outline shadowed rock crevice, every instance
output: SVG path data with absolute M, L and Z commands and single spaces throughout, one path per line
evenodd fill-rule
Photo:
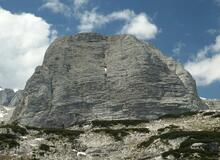
M 154 119 L 166 114 L 178 114 L 194 110 L 201 109 L 203 105 L 197 95 L 195 82 L 187 71 L 179 64 L 173 60 L 165 56 L 158 50 L 147 43 L 138 40 L 134 37 L 129 35 L 105 36 L 94 33 L 82 33 L 74 36 L 69 36 L 56 39 L 50 46 L 46 52 L 42 66 L 37 67 L 35 73 L 28 81 L 24 90 L 24 96 L 22 101 L 13 114 L 12 120 L 16 120 L 26 125 L 42 127 L 67 127 L 80 122 L 98 119 L 104 120 L 119 119 Z

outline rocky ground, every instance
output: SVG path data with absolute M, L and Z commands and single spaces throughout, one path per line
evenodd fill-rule
M 179 159 L 188 160 L 196 159 L 212 160 L 219 159 L 220 143 L 220 111 L 210 110 L 209 111 L 195 112 L 190 112 L 180 115 L 167 115 L 153 121 L 133 120 L 93 121 L 66 129 L 60 129 L 38 128 L 21 126 L 17 124 L 10 124 L 2 123 L 0 128 L 0 159 L 31 160 L 81 160 L 146 160 Z
M 2 106 L 0 104 L 0 122 L 4 121 L 4 122 L 9 120 L 12 115 L 13 112 L 15 108 L 14 107 Z

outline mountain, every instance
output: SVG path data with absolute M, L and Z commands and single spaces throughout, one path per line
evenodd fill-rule
M 19 90 L 17 91 L 16 91 L 12 99 L 11 99 L 9 104 L 7 105 L 10 106 L 16 106 L 20 104 L 23 98 L 23 90 Z
M 46 127 L 68 127 L 77 123 L 99 119 L 105 120 L 118 119 L 155 119 L 166 114 L 178 114 L 194 110 L 198 110 L 205 107 L 201 101 L 197 94 L 195 82 L 190 74 L 178 63 L 172 59 L 167 57 L 149 43 L 141 41 L 130 35 L 124 35 L 106 36 L 95 33 L 81 33 L 74 36 L 68 36 L 59 38 L 54 41 L 47 50 L 42 65 L 37 67 L 33 75 L 27 82 L 21 102 L 16 109 L 13 115 L 12 119 L 29 126 Z
M 0 105 L 7 106 L 8 106 L 12 98 L 14 97 L 15 93 L 12 89 L 0 89 Z
M 7 106 L 14 107 L 18 105 L 23 98 L 23 91 L 21 90 L 17 90 L 19 91 L 14 92 L 14 90 L 10 89 L 6 88 L 8 89 L 4 89 L 0 88 L 0 106 Z

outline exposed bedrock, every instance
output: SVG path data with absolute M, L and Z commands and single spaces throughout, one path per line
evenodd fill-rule
M 104 36 L 96 33 L 83 33 L 73 36 L 69 36 L 56 39 L 50 46 L 46 52 L 42 66 L 37 67 L 34 74 L 28 81 L 24 90 L 24 95 L 22 100 L 16 109 L 11 120 L 16 120 L 26 125 L 41 127 L 67 127 L 79 122 L 97 119 L 154 119 L 165 114 L 178 114 L 203 108 L 204 106 L 198 97 L 195 82 L 190 74 L 178 63 L 162 54 L 160 51 L 148 43 L 140 41 L 134 37 L 129 35 Z

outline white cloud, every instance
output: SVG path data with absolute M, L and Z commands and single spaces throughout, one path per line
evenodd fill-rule
M 94 8 L 94 9 L 90 11 L 86 11 L 82 13 L 80 13 L 79 19 L 80 23 L 78 27 L 79 31 L 83 32 L 87 32 L 92 31 L 98 28 L 100 28 L 109 23 L 113 21 L 120 20 L 128 21 L 132 17 L 135 15 L 133 11 L 128 10 L 118 11 L 113 12 L 107 15 L 104 15 L 96 12 L 96 8 Z
M 121 33 L 131 34 L 136 36 L 137 38 L 146 40 L 147 39 L 151 39 L 155 38 L 156 34 L 158 33 L 158 29 L 156 25 L 150 22 L 149 18 L 148 17 L 145 13 L 141 13 L 133 18 L 122 28 Z
M 43 57 L 47 47 L 51 41 L 56 35 L 56 31 L 52 30 L 50 25 L 45 21 L 41 18 L 29 13 L 14 14 L 4 9 L 0 8 L 0 53 L 1 58 L 0 65 L 0 86 L 4 87 L 15 88 L 23 88 L 27 79 L 31 76 L 36 66 L 42 63 Z
M 45 0 L 45 4 L 40 8 L 45 8 L 49 9 L 55 13 L 62 13 L 62 14 L 70 16 L 72 19 L 72 16 L 79 21 L 77 28 L 79 32 L 89 32 L 94 31 L 103 27 L 107 24 L 116 21 L 120 21 L 124 22 L 124 25 L 121 30 L 116 33 L 125 34 L 131 34 L 136 36 L 137 38 L 145 40 L 155 38 L 156 34 L 158 33 L 158 29 L 156 25 L 152 23 L 150 19 L 145 13 L 135 14 L 134 11 L 127 9 L 119 11 L 115 11 L 111 13 L 107 14 L 103 14 L 96 11 L 98 7 L 94 7 L 90 10 L 87 9 L 87 6 L 90 1 L 91 0 L 73 0 L 73 6 L 68 6 L 60 1 L 61 0 Z
M 208 28 L 207 33 L 211 35 L 219 34 L 220 31 L 216 29 L 209 29 Z
M 174 56 L 179 55 L 184 47 L 186 46 L 186 44 L 182 42 L 177 42 L 172 50 L 172 51 L 174 54 Z
M 42 5 L 40 9 L 48 9 L 55 13 L 60 13 L 65 15 L 66 16 L 70 16 L 71 14 L 71 9 L 66 5 L 58 0 L 44 0 L 45 3 Z
M 80 23 L 77 28 L 81 32 L 89 32 L 94 30 L 95 29 L 99 28 L 105 24 L 109 22 L 109 20 L 105 18 L 105 16 L 101 14 L 97 14 L 96 9 L 91 10 L 93 11 L 85 11 L 85 12 L 81 14 L 80 12 L 79 15 L 79 19 Z
M 220 6 L 220 0 L 214 0 L 215 3 L 219 6 Z
M 90 0 L 73 0 L 74 6 L 76 10 L 87 4 L 89 1 Z
M 210 47 L 212 51 L 216 52 L 220 52 L 220 35 L 219 35 L 216 37 L 215 44 L 211 45 L 211 47 Z
M 79 10 L 89 2 L 89 0 L 72 0 L 72 2 L 73 4 L 70 3 L 69 5 L 62 2 L 60 1 L 62 0 L 43 0 L 44 2 L 42 6 L 41 5 L 40 9 L 47 9 L 53 12 L 53 13 L 57 13 L 65 15 L 63 16 L 71 17 L 73 14 L 78 15 Z
M 215 43 L 205 47 L 197 53 L 197 57 L 193 60 L 195 61 L 190 61 L 185 64 L 185 68 L 191 73 L 196 80 L 198 85 L 203 86 L 208 85 L 216 81 L 220 81 L 220 39 L 220 35 L 216 37 L 216 39 Z M 208 56 L 210 53 L 214 55 L 212 57 L 208 57 Z
M 120 29 L 119 33 L 124 34 L 128 34 L 135 35 L 137 38 L 145 40 L 147 39 L 151 39 L 155 38 L 156 34 L 158 33 L 158 29 L 156 25 L 151 22 L 150 21 L 148 17 L 145 13 L 141 13 L 137 15 L 133 11 L 128 9 L 120 11 L 116 11 L 109 14 L 105 15 L 98 13 L 97 13 L 96 9 L 91 10 L 93 11 L 86 11 L 82 13 L 80 13 L 79 19 L 80 23 L 78 26 L 78 30 L 81 32 L 85 32 L 94 31 L 94 30 L 102 27 L 108 23 L 115 21 L 123 21 L 125 24 L 121 30 Z
M 122 20 L 129 21 L 136 16 L 134 12 L 134 11 L 128 9 L 124 9 L 126 10 L 112 12 L 112 13 L 107 16 L 108 18 L 109 19 L 113 21 L 114 20 Z
M 190 71 L 190 72 L 196 80 L 198 85 L 202 86 L 211 84 L 212 83 L 216 81 L 220 81 L 220 54 L 214 56 L 213 57 L 204 59 L 200 61 L 192 62 L 188 62 L 185 66 L 186 69 Z

